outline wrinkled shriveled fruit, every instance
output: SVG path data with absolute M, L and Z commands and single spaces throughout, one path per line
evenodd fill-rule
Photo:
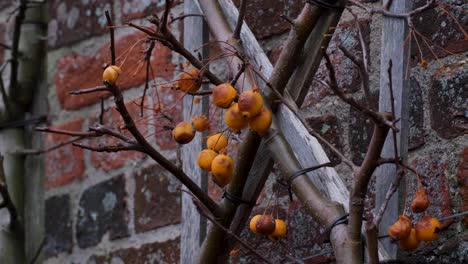
M 256 229 L 259 234 L 267 235 L 267 236 L 272 234 L 275 230 L 275 225 L 276 227 L 275 220 L 272 215 L 261 215 L 259 219 L 257 220 L 256 225 Z
M 188 70 L 180 74 L 176 83 L 176 89 L 180 89 L 182 91 L 186 92 L 191 93 L 195 92 L 199 90 L 201 86 L 201 79 L 199 70 L 195 68 L 189 68 Z
M 249 123 L 251 129 L 261 135 L 265 135 L 267 131 L 268 131 L 271 125 L 272 121 L 272 115 L 271 111 L 267 108 L 263 107 L 260 113 L 256 116 L 251 119 Z
M 274 232 L 270 235 L 269 236 L 270 239 L 273 240 L 279 239 L 284 237 L 285 236 L 286 236 L 287 231 L 287 227 L 285 222 L 283 220 L 279 219 L 275 219 L 275 228 Z
M 210 170 L 211 172 L 211 165 L 214 158 L 219 154 L 214 151 L 210 149 L 203 149 L 199 154 L 197 158 L 197 162 L 199 167 L 204 170 L 209 172 Z
M 429 205 L 429 200 L 424 188 L 420 188 L 416 193 L 414 198 L 411 204 L 411 208 L 413 212 L 418 213 L 424 212 L 428 207 Z
M 220 187 L 224 187 L 225 186 L 231 181 L 233 174 L 234 167 L 234 163 L 231 157 L 228 156 L 223 154 L 218 154 L 213 160 L 211 164 L 211 170 L 213 177 L 214 182 L 220 186 Z
M 252 118 L 261 112 L 263 105 L 263 99 L 260 93 L 256 91 L 252 90 L 248 90 L 250 91 L 245 91 L 239 96 L 238 105 L 240 111 L 242 116 L 246 119 Z
M 242 117 L 241 112 L 240 112 L 238 107 L 238 103 L 233 103 L 225 113 L 224 115 L 224 119 L 227 126 L 235 132 L 239 132 L 243 128 L 247 127 L 249 120 Z
M 436 240 L 440 232 L 440 227 L 441 225 L 437 218 L 426 215 L 421 219 L 418 221 L 415 227 L 416 233 L 417 238 L 422 241 L 431 241 Z
M 415 229 L 413 228 L 412 228 L 409 236 L 406 238 L 399 241 L 400 248 L 405 251 L 412 251 L 417 249 L 420 243 L 420 240 L 417 238 Z
M 237 91 L 228 83 L 224 83 L 215 87 L 212 91 L 212 96 L 211 94 L 213 104 L 221 108 L 228 108 L 236 97 L 237 95 Z
M 411 221 L 409 218 L 403 215 L 400 215 L 398 221 L 389 227 L 388 234 L 391 238 L 395 240 L 399 240 L 407 238 L 410 234 L 412 226 Z
M 106 82 L 110 84 L 115 85 L 116 81 L 121 73 L 122 73 L 121 69 L 117 66 L 115 65 L 110 65 L 104 70 L 103 75 L 103 82 Z
M 226 136 L 225 137 L 223 133 L 218 133 L 208 137 L 207 142 L 207 148 L 218 152 L 222 149 L 226 147 L 228 144 L 228 140 Z
M 195 133 L 192 126 L 188 122 L 182 121 L 172 130 L 172 135 L 175 141 L 180 144 L 186 144 L 190 142 L 194 137 Z
M 192 122 L 195 130 L 199 132 L 202 132 L 208 129 L 209 127 L 209 122 L 208 118 L 204 115 L 201 115 L 197 117 L 192 117 Z

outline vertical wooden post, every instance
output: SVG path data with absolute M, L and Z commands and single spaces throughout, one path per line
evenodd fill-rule
M 184 193 L 182 195 L 182 222 L 181 245 L 181 256 L 180 263 L 193 263 L 194 257 L 198 255 L 200 246 L 206 235 L 206 219 L 201 217 L 194 205 L 190 196 Z M 183 169 L 192 179 L 196 183 L 200 185 L 203 190 L 207 191 L 207 174 L 198 168 L 196 161 L 198 154 L 205 146 L 202 139 L 206 134 L 201 135 L 197 132 L 193 142 L 182 147 L 182 155 Z M 184 19 L 184 45 L 188 50 L 192 51 L 201 46 L 208 41 L 208 31 L 202 17 L 188 17 Z M 208 114 L 209 97 L 205 97 L 200 104 L 192 104 L 193 96 L 185 96 L 184 101 L 183 117 L 185 121 L 191 122 L 191 116 L 197 116 L 203 113 Z M 203 14 L 194 1 L 184 1 L 184 14 Z M 207 47 L 201 50 L 203 57 L 207 57 Z M 202 89 L 208 89 L 207 85 L 203 85 Z
M 407 74 L 407 58 L 409 42 L 405 43 L 408 32 L 408 26 L 404 19 L 394 18 L 383 16 L 383 23 L 381 56 L 380 83 L 379 111 L 391 112 L 391 104 L 389 90 L 389 78 L 388 74 L 389 60 L 391 59 L 393 64 L 392 71 L 392 81 L 396 118 L 400 120 L 397 125 L 400 131 L 397 135 L 397 145 L 400 157 L 406 159 L 408 140 L 408 114 L 409 77 Z M 389 187 L 396 176 L 396 167 L 392 164 L 381 166 L 375 171 L 376 179 L 376 208 L 379 208 L 385 199 L 385 195 Z M 379 226 L 380 233 L 383 234 L 388 228 L 397 218 L 399 214 L 399 196 L 397 191 L 391 199 Z M 410 10 L 412 1 L 408 0 L 400 0 L 398 1 L 393 1 L 390 7 L 390 11 L 397 13 L 404 13 Z M 382 158 L 389 158 L 394 157 L 394 151 L 392 135 L 393 134 L 389 133 L 382 151 Z M 397 250 L 396 246 L 388 241 L 381 241 L 392 258 L 396 257 Z M 383 1 L 385 6 L 389 0 Z

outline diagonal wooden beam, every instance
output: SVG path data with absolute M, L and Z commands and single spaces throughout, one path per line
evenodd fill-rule
M 409 99 L 409 76 L 407 67 L 409 47 L 411 39 L 404 45 L 408 32 L 408 25 L 404 19 L 388 17 L 383 16 L 381 56 L 379 107 L 379 111 L 384 112 L 391 112 L 391 103 L 389 85 L 389 77 L 388 73 L 389 61 L 391 58 L 393 64 L 392 71 L 392 88 L 395 100 L 394 102 L 396 119 L 401 119 L 397 124 L 399 131 L 397 135 L 397 146 L 400 158 L 406 159 L 407 153 L 409 126 Z M 376 169 L 376 191 L 376 208 L 380 208 L 381 205 L 385 200 L 386 193 L 396 176 L 396 168 L 395 164 L 386 164 Z M 399 214 L 399 201 L 398 192 L 396 192 L 389 202 L 386 210 L 379 225 L 380 233 L 385 233 L 389 226 L 395 222 Z M 412 1 L 408 0 L 401 0 L 397 1 L 392 1 L 389 11 L 399 14 L 409 12 L 412 7 Z M 392 137 L 392 133 L 389 133 L 382 151 L 382 158 L 394 158 L 394 146 Z M 384 241 L 382 243 L 394 259 L 396 257 L 397 247 L 389 241 Z M 386 7 L 388 0 L 383 2 Z
M 322 146 L 318 143 L 317 139 L 309 134 L 307 130 L 287 107 L 280 105 L 276 115 L 278 123 L 286 139 L 296 154 L 296 156 L 303 167 L 308 167 L 324 163 L 329 161 Z M 334 168 L 325 167 L 318 170 L 308 173 L 310 179 L 318 189 L 332 200 L 342 204 L 347 212 L 349 211 L 349 191 L 343 181 Z M 269 60 L 252 32 L 245 23 L 240 34 L 245 54 L 256 67 L 262 69 L 263 74 L 268 78 L 273 70 L 273 66 Z M 238 13 L 237 9 L 231 0 L 219 0 L 220 5 L 225 15 L 230 27 L 233 28 L 237 21 Z M 255 162 L 250 174 L 264 174 L 263 170 L 268 167 L 271 160 L 264 156 L 259 160 Z M 294 73 L 295 75 L 304 76 L 305 73 L 311 73 L 306 69 L 314 67 L 311 63 L 305 64 Z M 383 247 L 379 245 L 379 256 L 381 260 L 389 259 L 389 255 Z M 299 95 L 304 94 L 304 90 L 307 91 L 309 87 L 302 84 L 301 90 L 294 92 L 296 96 L 296 103 L 300 99 Z M 336 18 L 329 18 L 329 26 L 324 23 L 321 30 L 326 32 Z M 268 155 L 268 151 L 263 151 L 262 146 L 258 152 Z M 298 86 L 292 85 L 288 87 L 288 90 Z M 311 34 L 311 37 L 316 37 L 316 35 Z M 309 43 L 314 40 L 308 40 Z M 314 61 L 318 58 L 312 58 Z

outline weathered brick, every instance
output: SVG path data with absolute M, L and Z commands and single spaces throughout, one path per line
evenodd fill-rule
M 111 13 L 113 9 L 113 1 L 111 0 L 97 1 L 99 0 L 83 1 L 66 0 L 64 1 L 54 0 L 49 2 L 49 13 L 51 18 L 49 21 L 49 46 L 54 47 L 58 47 L 70 44 L 97 35 L 107 33 L 106 27 L 107 23 L 104 13 L 108 9 Z
M 121 11 L 122 13 L 122 18 L 124 22 L 131 20 L 131 19 L 142 18 L 146 17 L 150 15 L 158 12 L 164 10 L 165 6 L 165 0 L 155 0 L 150 3 L 146 1 L 134 0 L 120 0 Z M 173 1 L 172 8 L 178 4 L 182 2 L 179 0 Z
M 285 20 L 279 17 L 284 14 L 292 18 L 296 17 L 300 12 L 303 6 L 304 6 L 303 1 L 299 0 L 286 1 L 276 0 L 272 1 L 254 0 L 247 2 L 245 18 L 248 25 L 258 39 L 263 39 L 275 35 L 280 34 L 290 29 L 290 24 Z M 234 2 L 238 7 L 241 0 L 234 0 Z
M 59 196 L 54 196 L 46 200 L 45 205 L 45 224 L 46 242 L 44 246 L 44 253 L 46 257 L 51 257 L 63 252 L 71 252 L 73 245 L 72 224 L 70 216 L 70 196 L 66 194 Z
M 165 242 L 156 242 L 144 245 L 138 248 L 130 248 L 117 250 L 104 255 L 97 256 L 97 255 L 92 256 L 88 259 L 88 263 L 103 264 L 125 263 L 140 264 L 151 264 L 155 263 L 162 264 L 166 264 L 179 263 L 180 241 L 178 237 L 177 239 L 169 240 Z
M 399 257 L 400 263 L 405 264 L 423 264 L 432 263 L 443 264 L 464 263 L 468 263 L 468 254 L 466 254 L 466 250 L 468 247 L 468 232 L 464 232 L 450 237 L 446 240 L 439 239 L 430 243 L 425 243 L 421 245 L 417 252 L 401 252 L 401 257 Z
M 106 171 L 120 167 L 124 165 L 126 161 L 140 158 L 144 156 L 142 152 L 132 151 L 106 152 L 101 152 L 91 151 L 91 163 L 96 168 L 100 168 Z M 138 129 L 139 129 L 142 135 L 148 135 L 148 124 L 146 119 L 149 113 L 149 110 L 143 110 L 143 117 L 140 116 L 141 104 L 141 97 L 132 101 L 126 103 L 127 109 L 134 120 Z M 120 114 L 114 106 L 104 113 L 103 118 L 104 125 L 111 128 L 116 131 L 118 131 L 130 138 L 133 138 L 131 134 L 125 128 L 124 122 Z M 116 145 L 123 142 L 114 137 L 108 136 L 94 138 L 89 140 L 91 146 L 95 147 Z M 90 119 L 90 124 L 92 125 L 99 122 L 99 118 L 100 112 L 93 115 Z M 146 100 L 145 106 L 148 106 L 148 100 Z
M 430 117 L 431 123 L 431 127 L 437 132 L 440 137 L 448 139 L 463 135 L 468 129 L 468 101 L 467 97 L 468 85 L 468 67 L 463 67 L 463 63 L 459 65 L 450 65 L 433 76 L 429 91 Z
M 410 82 L 410 93 L 409 116 L 409 148 L 410 150 L 418 147 L 424 144 L 425 140 L 424 135 L 424 113 L 423 104 L 422 91 L 420 86 L 417 80 L 413 77 L 411 77 Z
M 181 215 L 181 202 L 179 189 L 180 185 L 179 182 L 174 183 L 170 181 L 171 175 L 159 165 L 152 165 L 136 173 L 135 176 L 136 184 L 135 199 L 135 229 L 137 233 L 143 232 L 163 226 L 179 223 Z
M 464 211 L 468 211 L 468 147 L 466 147 L 461 151 L 460 155 L 460 159 L 458 164 L 457 177 L 458 182 L 459 186 L 459 192 L 462 199 L 462 210 Z M 468 229 L 468 216 L 465 216 L 463 222 L 464 220 L 464 224 Z
M 350 149 L 351 153 L 352 161 L 357 164 L 361 164 L 364 159 L 366 153 L 372 136 L 373 126 L 371 121 L 365 116 L 359 112 L 351 108 L 349 114 L 349 130 L 348 134 L 349 142 L 348 142 Z M 374 106 L 377 110 L 378 106 L 378 100 L 379 94 L 377 90 L 371 93 L 371 100 L 374 104 Z M 362 104 L 366 102 L 364 98 L 359 98 L 358 102 Z
M 354 21 L 350 22 L 346 21 L 339 24 L 331 40 L 327 51 L 329 55 L 335 71 L 338 87 L 346 93 L 352 93 L 361 90 L 361 78 L 358 70 L 352 61 L 344 55 L 337 45 L 341 45 L 360 59 L 361 53 L 361 48 L 357 31 Z M 303 103 L 303 107 L 314 105 L 326 96 L 333 94 L 332 90 L 326 86 L 314 81 Z M 366 19 L 360 19 L 359 23 L 363 33 L 366 47 L 369 49 L 370 39 L 370 25 L 371 21 Z M 329 82 L 329 72 L 325 65 L 323 58 L 315 75 L 315 78 Z
M 45 160 L 45 169 L 46 177 L 44 185 L 46 189 L 62 186 L 82 177 L 83 175 L 85 166 L 84 161 L 84 150 L 69 144 L 67 145 L 47 153 Z M 69 140 L 73 137 L 51 133 L 47 133 L 45 141 L 46 146 L 50 147 Z M 53 127 L 61 130 L 78 131 L 82 131 L 83 119 L 81 118 Z
M 430 204 L 427 210 L 426 209 L 427 214 L 437 217 L 444 217 L 452 214 L 449 187 L 447 179 L 448 169 L 449 164 L 446 153 L 438 151 L 434 151 L 429 155 L 422 156 L 421 155 L 409 162 L 420 175 L 423 184 L 429 197 Z M 407 190 L 408 200 L 409 204 L 411 202 L 416 190 L 414 185 L 412 189 Z M 442 225 L 443 230 L 454 221 L 444 221 Z
M 412 55 L 419 62 L 421 56 L 428 61 L 435 60 L 433 52 L 440 58 L 450 55 L 450 53 L 460 53 L 468 50 L 468 40 L 460 27 L 466 32 L 468 32 L 468 14 L 464 11 L 467 7 L 465 1 L 439 1 L 442 3 L 436 8 L 430 9 L 416 15 L 413 20 L 417 31 L 416 35 L 418 39 L 417 43 L 413 35 L 412 48 Z M 417 0 L 414 4 L 415 7 L 424 5 L 427 1 L 423 0 Z M 422 53 L 419 52 L 418 43 Z M 457 23 L 453 18 L 457 18 Z
M 343 151 L 343 147 L 340 135 L 344 132 L 343 131 L 338 121 L 336 116 L 331 114 L 325 114 L 325 115 L 314 117 L 308 117 L 307 121 L 310 127 L 319 133 L 329 142 L 339 149 Z M 340 162 L 340 158 L 335 154 L 327 147 L 324 145 L 325 152 L 331 161 L 335 163 Z
M 69 96 L 69 91 L 102 85 L 102 76 L 103 68 L 110 60 L 109 44 L 105 44 L 92 56 L 85 56 L 78 54 L 67 55 L 58 61 L 55 79 L 56 90 L 60 103 L 64 109 L 73 110 L 96 103 L 100 96 L 109 96 L 109 93 L 93 93 L 75 96 Z M 116 41 L 116 53 L 118 57 L 116 64 L 120 66 L 124 60 L 125 62 L 121 67 L 123 73 L 118 80 L 119 89 L 127 89 L 141 85 L 145 82 L 146 72 L 142 66 L 144 55 L 143 51 L 146 49 L 146 42 L 142 40 L 147 36 L 143 33 L 137 32 L 121 38 Z M 159 77 L 168 79 L 172 77 L 175 66 L 171 62 L 172 55 L 170 50 L 157 43 L 151 56 L 151 63 L 155 79 Z
M 125 186 L 125 180 L 122 174 L 106 181 L 93 186 L 84 191 L 80 199 L 79 207 L 75 229 L 76 229 L 76 239 L 80 248 L 84 248 L 96 245 L 100 242 L 105 233 L 109 231 L 109 239 L 114 240 L 120 238 L 129 236 L 127 210 Z

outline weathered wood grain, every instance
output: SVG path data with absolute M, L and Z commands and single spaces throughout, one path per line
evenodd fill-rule
M 181 243 L 181 263 L 193 263 L 194 256 L 198 256 L 200 246 L 206 234 L 206 219 L 202 218 L 195 207 L 190 196 L 184 193 L 182 195 L 182 220 Z M 183 170 L 191 177 L 193 181 L 206 191 L 207 189 L 207 176 L 197 165 L 196 161 L 198 154 L 202 149 L 202 134 L 197 132 L 193 141 L 189 144 L 183 145 L 181 152 Z M 201 46 L 208 41 L 206 28 L 202 17 L 188 17 L 184 19 L 184 45 L 188 50 L 192 51 Z M 185 96 L 183 102 L 183 116 L 184 120 L 190 122 L 192 116 L 199 115 L 203 112 L 207 112 L 206 109 L 209 103 L 204 100 L 199 104 L 192 104 L 193 96 Z M 194 1 L 184 1 L 184 14 L 200 14 L 202 13 Z M 206 57 L 204 48 L 201 55 Z
M 383 24 L 381 54 L 380 83 L 379 111 L 391 112 L 391 102 L 390 98 L 388 68 L 390 58 L 393 62 L 392 79 L 396 119 L 401 118 L 397 125 L 400 130 L 397 136 L 397 146 L 401 157 L 405 159 L 407 154 L 408 136 L 409 127 L 408 122 L 409 114 L 408 110 L 409 80 L 409 76 L 407 76 L 407 64 L 408 44 L 404 45 L 408 31 L 408 27 L 405 20 L 396 18 L 387 17 L 383 17 Z M 385 199 L 385 195 L 390 185 L 396 176 L 396 169 L 394 164 L 380 166 L 375 173 L 376 177 L 376 208 L 379 208 L 382 203 Z M 379 227 L 380 233 L 384 234 L 390 225 L 398 218 L 399 212 L 398 191 L 390 201 Z M 389 11 L 396 13 L 404 13 L 410 10 L 412 1 L 406 0 L 401 0 L 397 1 L 393 1 Z M 382 158 L 389 158 L 394 157 L 394 149 L 392 135 L 393 134 L 389 133 L 382 151 Z M 393 258 L 396 257 L 397 247 L 388 241 L 383 241 L 382 243 Z

